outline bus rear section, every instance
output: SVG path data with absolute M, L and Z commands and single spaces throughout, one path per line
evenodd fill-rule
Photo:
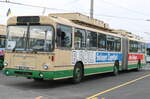
M 128 61 L 128 69 L 133 69 L 137 68 L 135 69 L 140 70 L 146 63 L 146 53 L 145 55 L 146 51 L 145 52 L 146 48 L 146 44 L 143 40 L 133 39 L 134 38 L 131 39 L 130 37 L 129 42 L 129 46 Z

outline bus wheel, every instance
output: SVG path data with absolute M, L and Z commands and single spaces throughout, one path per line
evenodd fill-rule
M 140 71 L 141 69 L 141 64 L 137 64 L 137 69 L 135 70 Z
M 5 66 L 0 66 L 0 70 L 2 70 L 4 67 Z
M 44 80 L 41 78 L 34 78 L 34 81 L 37 82 L 42 82 Z
M 140 71 L 141 69 L 141 67 L 139 63 L 137 66 L 137 71 Z
M 77 83 L 81 82 L 81 81 L 83 77 L 83 69 L 81 64 L 79 63 L 77 63 L 74 68 L 73 75 L 72 83 L 73 81 L 73 83 Z
M 119 73 L 119 63 L 120 62 L 116 61 L 113 68 L 113 75 L 117 76 Z
M 137 67 L 137 69 L 135 70 L 140 71 L 141 69 L 141 60 L 138 60 Z
M 113 71 L 113 75 L 116 76 L 118 75 L 119 71 L 117 67 L 118 66 L 114 66 Z

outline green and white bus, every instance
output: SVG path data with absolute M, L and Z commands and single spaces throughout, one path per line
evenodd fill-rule
M 63 14 L 49 14 L 49 16 L 24 16 L 12 17 L 8 20 L 7 29 L 8 33 L 7 44 L 5 54 L 5 63 L 4 74 L 8 76 L 17 76 L 24 77 L 36 80 L 44 80 L 51 79 L 55 80 L 59 79 L 72 78 L 72 81 L 76 83 L 80 82 L 84 76 L 102 73 L 107 72 L 113 72 L 116 76 L 119 71 L 133 69 L 140 69 L 145 63 L 145 52 L 143 51 L 144 45 L 144 41 L 133 38 L 127 35 L 125 36 L 119 33 L 113 33 L 111 29 L 109 29 L 108 24 L 98 20 L 94 19 L 90 19 L 89 17 L 82 15 L 78 13 L 65 13 Z

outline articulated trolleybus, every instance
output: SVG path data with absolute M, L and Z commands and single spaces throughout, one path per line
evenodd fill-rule
M 11 17 L 8 21 L 8 33 L 7 44 L 5 54 L 5 63 L 4 74 L 8 76 L 19 76 L 34 79 L 35 81 L 51 79 L 55 80 L 60 79 L 71 78 L 74 83 L 80 82 L 84 76 L 101 73 L 108 72 L 112 72 L 116 75 L 119 71 L 133 69 L 140 69 L 145 63 L 145 44 L 143 41 L 133 38 L 135 37 L 124 36 L 119 33 L 113 33 L 111 29 L 109 29 L 108 25 L 102 21 L 90 18 L 81 14 L 77 13 L 66 13 L 62 14 L 49 14 L 49 16 L 25 16 Z

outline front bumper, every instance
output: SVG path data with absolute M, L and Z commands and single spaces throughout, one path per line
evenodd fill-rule
M 3 74 L 5 74 L 7 76 L 14 76 L 21 77 L 34 78 L 38 78 L 49 79 L 53 79 L 54 77 L 54 72 L 53 71 L 49 72 L 51 71 L 48 72 L 44 71 L 28 70 L 20 70 L 8 68 L 4 68 L 6 69 L 3 69 Z

